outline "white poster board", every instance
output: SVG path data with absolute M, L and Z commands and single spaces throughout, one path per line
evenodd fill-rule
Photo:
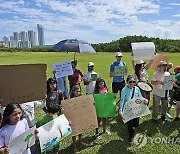
M 12 140 L 11 140 L 9 145 L 10 147 L 10 154 L 20 154 L 22 153 L 33 145 L 35 144 L 35 136 L 34 132 L 36 128 L 35 126 L 29 129 L 25 132 L 20 135 Z
M 123 122 L 125 123 L 135 118 L 144 116 L 150 114 L 150 111 L 147 105 L 147 100 L 145 98 L 141 97 L 142 98 L 138 97 L 140 98 L 135 98 L 130 100 L 125 103 L 123 110 L 123 118 L 124 116 Z
M 39 138 L 41 151 L 42 153 L 46 151 L 47 152 L 52 150 L 50 149 L 53 149 L 55 145 L 59 144 L 59 142 L 69 135 L 72 131 L 70 124 L 69 126 L 69 121 L 67 119 L 63 114 L 53 120 L 38 128 L 39 134 Z
M 133 59 L 136 60 L 148 60 L 153 59 L 155 55 L 154 56 L 155 50 L 155 46 L 153 42 L 138 42 L 134 43 L 131 43 L 133 54 Z
M 163 80 L 164 84 L 162 86 L 163 90 L 172 90 L 173 86 L 173 82 L 175 78 L 175 75 L 168 75 L 170 76 L 165 76 L 164 78 L 164 82 Z
M 56 72 L 55 74 L 56 80 L 58 78 L 65 77 L 66 76 L 74 74 L 73 73 L 72 66 L 70 61 L 65 61 L 67 62 L 61 62 L 53 64 L 53 68 Z
M 114 69 L 114 76 L 122 76 L 127 75 L 127 67 L 125 66 L 115 66 Z

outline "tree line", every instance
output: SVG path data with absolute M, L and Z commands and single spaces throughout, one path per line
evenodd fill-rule
M 136 36 L 129 36 L 122 38 L 119 39 L 115 41 L 114 40 L 108 43 L 104 43 L 92 44 L 92 45 L 97 52 L 130 52 L 132 51 L 131 47 L 131 43 L 134 42 L 154 42 L 156 49 L 157 52 L 167 52 L 176 53 L 180 52 L 180 40 L 167 39 L 163 39 L 151 37 L 149 38 L 145 36 L 138 36 L 134 35 Z M 42 47 L 24 48 L 14 48 L 0 47 L 0 52 L 22 52 L 20 51 L 27 52 L 51 52 L 52 50 L 51 51 L 52 46 L 44 46 L 46 47 Z
M 121 38 L 118 40 L 107 43 L 92 44 L 92 45 L 97 52 L 130 52 L 132 51 L 131 44 L 133 42 L 154 42 L 156 49 L 157 52 L 172 52 L 170 53 L 180 52 L 180 40 L 165 39 L 155 38 L 151 37 L 149 38 L 145 36 L 126 36 L 128 37 Z

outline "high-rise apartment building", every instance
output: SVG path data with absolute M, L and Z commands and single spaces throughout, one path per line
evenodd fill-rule
M 39 46 L 43 46 L 44 44 L 44 29 L 42 25 L 38 24 L 37 24 L 38 38 Z
M 31 30 L 29 31 L 28 32 L 28 41 L 30 41 L 30 46 L 33 47 L 37 45 L 37 33 L 32 30 Z

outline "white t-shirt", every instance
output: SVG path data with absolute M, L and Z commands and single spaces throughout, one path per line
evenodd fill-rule
M 90 94 L 94 92 L 95 85 L 96 81 L 92 81 L 87 85 L 86 86 L 86 93 Z M 98 74 L 95 72 L 86 72 L 88 73 L 84 74 L 83 78 L 86 80 L 90 80 L 91 78 L 91 74 Z
M 171 75 L 170 74 L 169 72 L 155 72 L 152 78 L 152 81 L 162 81 L 163 82 L 164 81 L 164 77 L 167 76 Z M 163 97 L 165 97 L 165 89 L 164 91 L 161 84 L 157 84 L 159 85 L 153 85 L 153 93 L 158 96 Z
M 20 121 L 15 125 L 7 125 L 3 126 L 0 130 L 0 147 L 6 146 L 9 145 L 10 141 L 15 138 L 19 136 L 19 135 L 23 133 L 27 130 L 29 129 L 28 124 L 26 119 L 23 119 Z M 28 149 L 23 152 L 23 154 L 31 154 L 29 147 Z

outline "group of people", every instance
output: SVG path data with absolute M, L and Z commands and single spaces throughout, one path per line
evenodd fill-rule
M 11 103 L 6 106 L 3 114 L 0 129 L 0 153 L 9 153 L 9 142 L 24 132 L 28 129 L 36 125 L 39 127 L 43 125 L 57 117 L 63 113 L 61 104 L 61 100 L 66 99 L 82 96 L 81 86 L 80 84 L 82 80 L 86 88 L 86 95 L 93 94 L 104 94 L 109 92 L 105 80 L 97 74 L 94 70 L 94 62 L 89 62 L 87 66 L 89 70 L 84 74 L 76 68 L 78 62 L 75 60 L 71 62 L 73 74 L 68 76 L 69 84 L 69 92 L 66 83 L 66 77 L 56 79 L 55 76 L 47 80 L 47 93 L 46 97 L 43 101 L 39 101 L 29 102 L 21 104 L 17 104 Z M 153 62 L 153 59 L 147 63 L 141 60 L 136 63 L 132 59 L 132 65 L 134 70 L 133 74 L 127 76 L 126 80 L 124 75 L 118 75 L 114 73 L 115 69 L 118 67 L 124 67 L 127 69 L 126 63 L 122 61 L 123 54 L 119 52 L 115 53 L 116 61 L 110 65 L 110 69 L 109 76 L 113 78 L 112 85 L 112 93 L 120 93 L 120 100 L 117 104 L 119 107 L 119 113 L 121 118 L 124 118 L 123 112 L 123 108 L 127 101 L 134 98 L 143 97 L 147 99 L 147 105 L 149 104 L 150 98 L 150 92 L 139 88 L 137 83 L 140 82 L 149 83 L 147 71 Z M 162 108 L 161 119 L 165 122 L 167 121 L 166 116 L 168 109 L 169 91 L 163 90 L 162 86 L 164 83 L 164 77 L 170 75 L 169 71 L 170 67 L 165 61 L 160 61 L 157 67 L 157 72 L 155 72 L 151 80 L 151 84 L 153 85 L 153 103 L 152 118 L 153 122 L 157 122 L 158 118 L 159 108 L 161 100 L 162 104 Z M 180 107 L 180 67 L 175 67 L 175 76 L 173 92 L 171 96 L 171 101 L 176 103 L 176 116 L 175 121 L 179 121 Z M 98 124 L 98 128 L 96 128 L 94 137 L 97 139 L 101 138 L 101 134 L 105 133 L 109 135 L 111 134 L 107 129 L 107 118 L 97 117 Z M 127 127 L 129 135 L 128 141 L 131 142 L 135 133 L 135 129 L 139 124 L 139 118 L 135 118 L 127 122 Z M 41 107 L 46 114 L 43 117 L 43 118 L 36 122 L 34 114 L 34 107 Z M 78 152 L 76 142 L 76 136 L 72 136 L 73 145 L 73 149 L 74 153 Z M 23 154 L 29 154 L 35 151 L 34 147 L 31 147 L 31 151 L 30 148 L 23 152 Z M 59 148 L 58 144 L 52 151 L 47 153 L 53 153 L 58 152 Z M 82 134 L 77 135 L 79 139 L 79 143 L 85 145 L 82 140 Z M 102 120 L 103 130 L 100 134 L 98 129 Z M 35 131 L 36 139 L 38 139 L 38 131 Z M 54 75 L 57 72 L 53 71 Z

